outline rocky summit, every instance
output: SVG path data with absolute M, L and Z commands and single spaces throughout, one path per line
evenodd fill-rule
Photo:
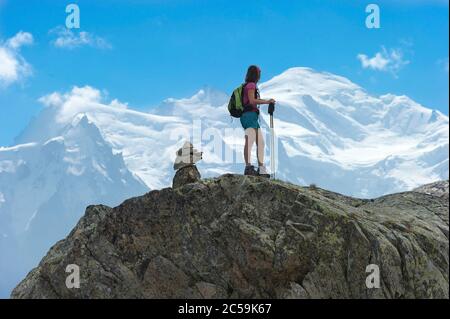
M 370 200 L 351 198 L 315 187 L 301 187 L 280 181 L 251 176 L 223 175 L 217 178 L 200 180 L 177 187 L 152 191 L 142 196 L 127 200 L 115 208 L 100 205 L 88 207 L 84 216 L 68 236 L 54 245 L 40 263 L 12 292 L 12 298 L 449 298 L 449 210 L 447 181 L 447 197 L 427 192 L 416 191 L 393 194 Z M 66 284 L 74 266 L 79 270 L 79 289 Z
M 449 198 L 449 180 L 445 180 L 447 181 L 443 181 L 427 184 L 417 188 L 414 191 L 428 194 L 436 196 L 441 197 L 448 200 Z

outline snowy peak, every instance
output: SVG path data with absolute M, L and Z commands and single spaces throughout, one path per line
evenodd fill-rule
M 91 154 L 102 153 L 107 152 L 111 152 L 111 148 L 107 145 L 102 136 L 100 131 L 96 125 L 92 122 L 91 122 L 86 114 L 78 114 L 73 120 L 70 124 L 69 124 L 62 130 L 61 134 L 66 137 L 68 146 L 80 148 L 79 149 L 80 152 L 85 152 Z
M 360 136 L 362 135 L 354 130 L 359 125 L 365 126 L 369 125 L 376 126 L 402 134 L 409 135 L 425 132 L 430 129 L 430 124 L 437 123 L 437 126 L 448 125 L 448 117 L 440 112 L 426 108 L 406 96 L 399 96 L 388 94 L 378 97 L 370 95 L 358 85 L 343 77 L 324 72 L 317 72 L 310 68 L 298 67 L 289 69 L 281 74 L 260 85 L 261 90 L 264 96 L 274 97 L 279 101 L 279 105 L 294 108 L 301 113 L 307 113 L 321 117 L 325 112 L 332 122 L 339 118 L 348 120 L 341 121 L 344 126 L 349 125 L 351 135 Z M 315 109 L 306 109 L 312 105 Z
M 204 87 L 191 97 L 187 98 L 179 99 L 169 98 L 164 101 L 165 104 L 180 104 L 189 105 L 204 104 L 214 106 L 221 106 L 228 102 L 229 97 L 224 93 L 220 91 L 214 89 L 210 87 Z
M 31 143 L 17 146 L 13 148 L 0 148 L 0 186 L 4 199 L 4 204 L 0 209 L 6 214 L 10 214 L 14 222 L 14 231 L 18 233 L 27 229 L 28 220 L 39 211 L 43 204 L 55 201 L 54 194 L 62 191 L 62 185 L 73 179 L 69 192 L 63 196 L 71 196 L 82 205 L 96 202 L 101 195 L 106 202 L 117 203 L 122 198 L 126 198 L 126 194 L 120 195 L 120 192 L 135 194 L 146 190 L 145 185 L 127 169 L 121 154 L 114 154 L 110 145 L 104 141 L 98 128 L 84 116 L 79 116 L 61 134 L 42 143 Z M 69 206 L 60 213 L 80 213 Z M 28 198 L 30 193 L 35 196 L 35 200 L 18 200 L 22 198 Z
M 379 97 L 385 104 L 385 111 L 383 115 L 382 122 L 385 127 L 397 132 L 404 134 L 409 134 L 426 132 L 433 128 L 437 128 L 432 124 L 443 125 L 448 125 L 448 117 L 435 110 L 428 109 L 417 103 L 405 95 L 399 96 L 389 94 Z
M 204 118 L 206 113 L 216 113 L 218 112 L 222 115 L 226 114 L 222 110 L 218 110 L 218 108 L 223 106 L 228 102 L 229 96 L 222 92 L 209 87 L 205 87 L 192 96 L 188 98 L 177 99 L 173 98 L 169 98 L 163 101 L 163 103 L 150 111 L 151 114 L 156 114 L 166 116 L 172 116 L 185 117 L 187 113 L 192 116 L 196 116 L 199 118 Z
M 284 95 L 295 94 L 306 94 L 314 96 L 329 96 L 344 92 L 352 92 L 362 90 L 359 86 L 353 83 L 349 80 L 343 77 L 324 72 L 317 72 L 310 68 L 302 67 L 296 67 L 287 70 L 279 75 L 274 77 L 270 80 L 260 85 L 261 90 L 265 90 L 276 91 Z
M 2 254 L 0 260 L 9 255 L 7 263 L 0 263 L 0 273 L 14 274 L 1 284 L 12 286 L 23 275 L 31 269 L 54 242 L 64 237 L 80 217 L 86 206 L 101 202 L 107 205 L 116 205 L 126 198 L 145 193 L 148 189 L 144 183 L 128 169 L 120 153 L 114 153 L 110 144 L 106 142 L 97 126 L 84 114 L 78 114 L 63 128 L 52 131 L 52 125 L 41 128 L 47 132 L 38 137 L 42 139 L 51 132 L 60 134 L 46 140 L 33 142 L 0 149 L 0 246 Z M 4 297 L 7 286 L 1 286 L 0 293 Z M 32 124 L 41 123 L 42 118 L 37 117 Z M 44 109 L 44 118 L 51 114 L 48 109 Z
M 140 129 L 144 126 L 157 130 L 161 129 L 161 126 L 169 122 L 176 122 L 177 119 L 167 116 L 160 116 L 143 113 L 128 109 L 127 105 L 116 100 L 109 102 L 105 102 L 106 98 L 101 91 L 88 86 L 83 87 L 74 87 L 71 91 L 64 93 L 55 92 L 40 99 L 40 102 L 44 104 L 44 108 L 38 116 L 34 118 L 22 133 L 15 140 L 16 144 L 21 144 L 38 141 L 43 142 L 48 139 L 61 134 L 66 129 L 67 125 L 74 124 L 84 116 L 88 117 L 89 121 L 100 127 L 102 136 L 107 137 L 108 127 L 110 127 L 114 130 L 133 129 Z M 123 127 L 129 122 L 133 122 L 132 126 Z

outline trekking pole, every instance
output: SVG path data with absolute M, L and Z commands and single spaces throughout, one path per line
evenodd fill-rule
M 270 161 L 270 165 L 272 178 L 273 180 L 275 177 L 275 163 L 274 144 L 274 131 L 273 118 L 273 114 L 275 109 L 275 105 L 274 103 L 270 103 L 268 108 L 268 112 L 270 116 L 270 129 L 271 133 L 270 150 L 271 157 Z

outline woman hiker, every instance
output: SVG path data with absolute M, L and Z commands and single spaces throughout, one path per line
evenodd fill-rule
M 275 103 L 275 99 L 260 99 L 257 84 L 261 76 L 261 71 L 259 67 L 255 65 L 252 65 L 248 68 L 245 80 L 245 84 L 243 90 L 243 102 L 244 108 L 243 113 L 240 119 L 241 124 L 245 131 L 245 136 L 244 157 L 246 166 L 245 168 L 244 175 L 259 175 L 269 177 L 269 175 L 264 164 L 264 140 L 259 123 L 259 105 Z M 253 145 L 256 141 L 257 148 L 257 154 L 258 168 L 256 171 L 255 168 L 251 163 L 251 152 Z

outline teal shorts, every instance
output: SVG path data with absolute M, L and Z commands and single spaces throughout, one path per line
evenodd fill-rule
M 250 112 L 245 112 L 241 115 L 240 120 L 241 124 L 244 129 L 251 128 L 259 129 L 260 128 L 259 121 L 259 116 L 256 112 L 248 111 Z

